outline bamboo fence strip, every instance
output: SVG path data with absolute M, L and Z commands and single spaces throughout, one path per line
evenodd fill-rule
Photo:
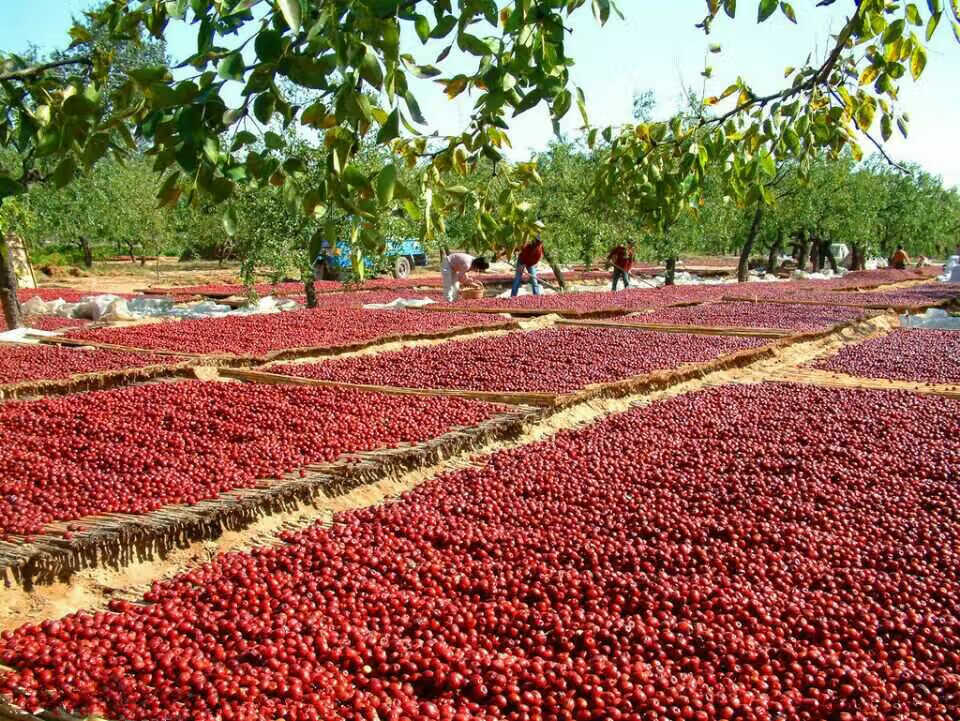
M 960 386 L 949 384 L 936 384 L 920 382 L 863 377 L 811 368 L 794 368 L 777 371 L 774 380 L 794 382 L 825 387 L 871 390 L 902 390 L 920 394 L 935 395 L 960 399 Z
M 436 464 L 446 457 L 481 447 L 492 440 L 507 440 L 519 436 L 527 425 L 540 419 L 545 411 L 529 406 L 519 406 L 472 427 L 455 429 L 424 443 L 361 453 L 347 453 L 331 463 L 310 465 L 277 478 L 263 479 L 196 504 L 168 506 L 146 514 L 110 513 L 69 521 L 69 525 L 83 527 L 69 539 L 62 537 L 66 522 L 51 524 L 44 535 L 28 538 L 15 536 L 0 542 L 0 578 L 9 583 L 12 579 L 27 588 L 67 579 L 78 569 L 100 565 L 119 567 L 201 540 L 219 537 L 224 530 L 241 530 L 262 516 L 308 504 L 321 495 L 335 496 L 357 487 L 412 469 Z
M 583 320 L 560 320 L 557 324 L 564 325 L 606 327 L 632 329 L 673 333 L 686 333 L 698 335 L 707 335 L 770 338 L 788 338 L 795 335 L 794 331 L 778 329 L 763 328 L 719 327 L 692 325 L 681 325 L 646 323 L 621 321 Z
M 59 379 L 40 379 L 0 385 L 0 402 L 53 395 L 61 395 L 94 390 L 103 390 L 161 378 L 190 377 L 202 363 L 192 359 L 184 362 L 167 365 L 160 364 L 134 368 L 128 368 L 78 374 Z

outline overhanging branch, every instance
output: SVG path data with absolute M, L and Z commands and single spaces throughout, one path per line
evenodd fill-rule
M 0 81 L 17 80 L 24 81 L 40 75 L 49 70 L 72 65 L 83 65 L 92 66 L 93 62 L 89 56 L 81 56 L 74 58 L 70 58 L 51 62 L 11 71 L 0 73 Z

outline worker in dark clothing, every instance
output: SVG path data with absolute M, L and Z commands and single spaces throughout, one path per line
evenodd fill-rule
M 624 290 L 630 287 L 629 276 L 634 260 L 634 250 L 632 242 L 614 247 L 607 256 L 607 261 L 613 265 L 612 288 L 613 292 L 617 290 L 618 283 L 622 278 Z
M 537 277 L 536 267 L 544 255 L 543 242 L 538 234 L 536 238 L 526 243 L 520 250 L 517 258 L 516 271 L 511 293 L 511 297 L 517 296 L 523 280 L 524 272 L 528 272 L 533 295 L 541 295 L 541 289 Z

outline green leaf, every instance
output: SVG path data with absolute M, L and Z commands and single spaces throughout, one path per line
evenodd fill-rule
M 781 10 L 783 13 L 792 23 L 797 24 L 796 16 L 794 10 L 792 6 L 789 2 L 781 2 L 780 5 Z
M 610 0 L 593 0 L 592 5 L 594 14 L 601 24 L 602 25 L 606 23 L 609 18 L 611 6 Z
M 277 4 L 282 15 L 287 24 L 294 33 L 299 33 L 301 27 L 302 15 L 302 9 L 300 4 L 300 0 L 277 0 Z
M 584 125 L 585 126 L 589 126 L 589 119 L 586 106 L 586 102 L 584 94 L 581 88 L 577 87 L 576 91 L 577 93 L 577 103 Z
M 882 36 L 882 42 L 887 45 L 902 37 L 905 26 L 905 21 L 902 19 L 898 19 L 894 21 L 887 27 Z
M 264 29 L 256 37 L 254 45 L 257 56 L 262 62 L 269 63 L 273 63 L 280 59 L 282 52 L 282 36 L 280 32 L 272 29 Z
M 767 19 L 774 13 L 778 6 L 778 0 L 760 0 L 758 11 L 758 22 L 763 22 Z
M 361 60 L 359 70 L 360 76 L 372 86 L 378 90 L 382 87 L 383 81 L 383 74 L 375 52 L 369 45 L 364 44 L 364 54 Z
M 927 0 L 928 8 L 931 14 L 936 14 L 940 13 L 942 9 L 942 5 L 941 0 Z
M 250 144 L 256 142 L 257 138 L 251 131 L 241 131 L 236 134 L 233 143 L 231 147 L 231 151 L 235 151 L 247 144 Z
M 107 133 L 100 132 L 94 134 L 88 139 L 83 151 L 83 162 L 88 168 L 92 166 L 105 155 L 110 146 L 110 139 Z
M 553 117 L 558 120 L 564 117 L 571 107 L 572 97 L 570 91 L 565 89 L 555 98 L 552 105 Z
M 951 21 L 952 30 L 957 41 L 960 42 L 960 23 Z
M 884 141 L 888 141 L 892 135 L 892 124 L 890 115 L 884 114 L 881 119 L 881 134 Z
M 414 19 L 414 23 L 417 34 L 423 44 L 427 42 L 430 37 L 431 30 L 429 22 L 425 16 L 417 14 Z
M 21 183 L 9 177 L 0 174 L 0 198 L 18 195 L 26 192 L 27 188 Z
M 254 102 L 254 115 L 260 123 L 265 124 L 269 123 L 272 116 L 275 110 L 276 104 L 276 99 L 273 92 L 269 91 L 258 95 Z
M 911 73 L 914 80 L 917 80 L 923 72 L 927 63 L 927 53 L 924 47 L 918 44 L 914 50 L 911 61 Z
M 939 24 L 942 13 L 934 13 L 930 18 L 927 24 L 926 31 L 926 40 L 929 42 L 932 38 Z
M 400 136 L 399 121 L 399 108 L 395 108 L 389 115 L 377 134 L 376 142 L 379 144 L 386 144 Z
M 327 114 L 327 108 L 322 102 L 315 102 L 306 108 L 301 115 L 301 123 L 313 127 L 318 128 L 322 126 L 323 121 Z
M 74 180 L 76 169 L 76 162 L 72 156 L 68 156 L 60 162 L 54 171 L 53 176 L 54 186 L 59 189 L 64 187 Z
M 444 38 L 457 24 L 457 18 L 451 15 L 444 15 L 430 33 L 429 37 L 436 39 Z
M 277 150 L 284 147 L 283 139 L 276 132 L 268 131 L 264 135 L 264 143 L 267 148 Z
M 78 116 L 92 115 L 96 113 L 98 109 L 97 105 L 83 95 L 76 94 L 67 98 L 64 102 L 62 107 L 65 115 Z
M 218 72 L 221 77 L 229 80 L 242 81 L 245 69 L 245 64 L 241 54 L 238 51 L 230 54 L 219 63 Z
M 367 176 L 360 168 L 355 165 L 348 165 L 343 172 L 343 178 L 347 184 L 356 187 L 363 187 L 368 185 L 369 181 Z
M 736 0 L 723 0 L 723 6 L 726 13 L 730 18 L 734 18 L 736 13 Z
M 426 125 L 426 120 L 422 114 L 420 107 L 415 97 L 408 89 L 405 93 L 404 96 L 410 115 L 415 122 L 421 125 Z
M 478 57 L 485 57 L 492 54 L 493 52 L 488 44 L 476 36 L 466 33 L 460 33 L 458 36 L 458 46 L 463 50 Z
M 773 156 L 769 153 L 763 153 L 759 159 L 759 168 L 768 176 L 766 177 L 773 179 L 776 175 L 776 165 Z
M 326 214 L 327 209 L 323 195 L 319 190 L 313 189 L 306 193 L 303 199 L 303 210 L 306 215 L 319 218 Z
M 237 213 L 234 207 L 230 206 L 226 210 L 223 216 L 222 221 L 224 229 L 228 236 L 233 237 L 237 234 L 238 226 L 238 220 Z
M 395 164 L 389 164 L 382 169 L 378 175 L 376 191 L 381 204 L 386 205 L 390 204 L 393 200 L 398 173 Z

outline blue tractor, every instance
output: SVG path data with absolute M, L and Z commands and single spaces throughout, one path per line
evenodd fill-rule
M 366 273 L 372 276 L 380 274 L 389 273 L 398 278 L 407 278 L 415 267 L 422 267 L 426 265 L 426 252 L 421 243 L 413 238 L 402 240 L 388 240 L 386 251 L 383 256 L 375 258 L 364 256 L 363 262 Z M 332 251 L 326 242 L 321 251 L 314 260 L 315 277 L 321 280 L 338 280 L 343 272 L 349 272 L 352 266 L 350 247 L 345 241 L 338 241 Z

